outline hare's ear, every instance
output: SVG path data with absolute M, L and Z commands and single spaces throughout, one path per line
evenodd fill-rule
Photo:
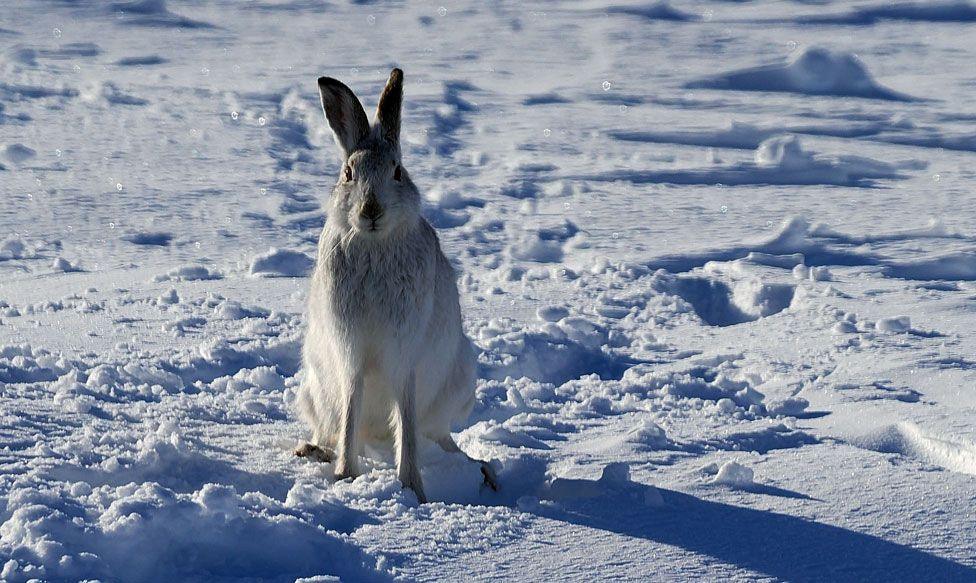
M 383 138 L 392 145 L 399 146 L 400 121 L 403 92 L 403 73 L 401 69 L 395 67 L 391 72 L 389 79 L 381 96 L 377 107 L 375 124 Z
M 353 92 L 343 83 L 335 79 L 327 77 L 319 77 L 318 82 L 322 103 L 327 119 L 334 134 L 335 141 L 342 151 L 344 158 L 348 158 L 358 144 L 369 133 L 369 123 L 365 112 L 361 104 Z

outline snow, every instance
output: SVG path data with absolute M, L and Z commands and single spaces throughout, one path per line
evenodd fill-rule
M 875 328 L 880 331 L 885 332 L 904 332 L 911 329 L 911 321 L 909 316 L 897 316 L 895 317 L 891 317 L 881 318 L 875 322 Z
M 144 0 L 104 3 L 27 1 L 4 6 L 0 53 L 0 579 L 56 581 L 614 580 L 969 581 L 976 579 L 974 523 L 976 336 L 976 204 L 973 195 L 972 1 L 948 0 L 850 3 L 590 0 L 572 5 L 515 2 L 432 4 L 263 0 L 247 3 Z M 390 447 L 370 445 L 361 477 L 336 482 L 333 465 L 292 455 L 309 434 L 295 416 L 308 286 L 326 199 L 340 169 L 313 80 L 329 74 L 352 86 L 370 112 L 392 66 L 406 70 L 402 160 L 423 193 L 423 209 L 456 269 L 466 331 L 478 348 L 478 377 L 473 413 L 453 434 L 467 456 L 488 462 L 501 488 L 486 487 L 479 462 L 420 443 L 428 505 L 400 486 Z
M 55 258 L 51 266 L 52 271 L 59 272 L 66 272 L 83 271 L 79 266 L 60 256 Z
M 9 162 L 16 165 L 22 164 L 35 157 L 36 155 L 36 151 L 22 144 L 14 143 L 4 147 L 3 152 L 3 157 Z
M 293 250 L 271 248 L 268 252 L 255 256 L 250 265 L 250 274 L 268 277 L 301 277 L 309 274 L 314 264 L 313 260 L 302 252 Z
M 754 472 L 753 470 L 734 461 L 730 461 L 721 465 L 715 473 L 712 483 L 728 485 L 738 487 L 746 487 L 754 484 Z
M 910 101 L 912 97 L 890 90 L 876 83 L 865 67 L 855 55 L 831 50 L 820 47 L 808 47 L 799 52 L 784 64 L 767 65 L 720 74 L 685 84 L 690 88 L 699 88 L 750 91 L 777 91 L 816 95 L 834 95 L 893 100 Z

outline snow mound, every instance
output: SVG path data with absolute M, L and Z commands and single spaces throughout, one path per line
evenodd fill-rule
M 376 562 L 314 519 L 322 514 L 255 493 L 239 494 L 234 488 L 210 483 L 191 493 L 179 494 L 156 483 L 95 487 L 81 482 L 12 490 L 7 501 L 7 519 L 0 528 L 0 555 L 8 559 L 3 568 L 3 581 L 22 582 L 42 576 L 46 580 L 120 580 L 138 582 L 160 582 L 200 577 L 205 572 L 210 579 L 229 580 L 242 578 L 281 581 L 307 575 L 329 573 L 350 580 L 384 580 L 389 578 L 376 570 Z M 334 505 L 340 522 L 349 513 Z
M 3 157 L 9 162 L 16 165 L 22 164 L 36 157 L 36 151 L 20 143 L 12 143 L 3 148 Z
M 623 14 L 642 17 L 647 19 L 680 22 L 697 20 L 697 17 L 686 12 L 674 8 L 665 0 L 645 4 L 608 6 L 604 12 L 612 14 Z
M 7 345 L 0 347 L 0 382 L 7 383 L 21 383 L 51 381 L 71 369 L 73 364 L 60 355 L 56 355 L 46 350 L 25 344 L 21 345 Z
M 174 237 L 173 233 L 161 231 L 139 231 L 124 235 L 120 238 L 135 245 L 152 246 L 168 246 Z
M 787 398 L 772 399 L 766 403 L 767 410 L 771 415 L 778 416 L 797 416 L 803 414 L 809 406 L 809 401 L 801 397 L 792 396 Z
M 603 378 L 619 378 L 632 363 L 629 359 L 614 353 L 609 332 L 605 326 L 581 317 L 567 317 L 556 323 L 548 323 L 538 329 L 525 329 L 508 320 L 494 320 L 480 327 L 476 333 L 476 341 L 486 350 L 480 355 L 481 373 L 484 378 L 496 380 L 525 377 L 539 381 L 558 385 L 585 375 L 595 374 Z
M 16 259 L 31 259 L 36 257 L 36 251 L 22 238 L 18 236 L 11 236 L 0 242 L 0 261 Z
M 578 226 L 571 221 L 565 219 L 561 222 L 533 229 L 518 230 L 512 229 L 512 241 L 506 250 L 509 257 L 516 260 L 544 263 L 558 263 L 562 261 L 567 250 L 582 243 L 582 235 Z
M 787 185 L 828 185 L 869 187 L 878 179 L 905 179 L 900 170 L 925 168 L 926 163 L 916 160 L 889 163 L 855 155 L 823 156 L 804 150 L 799 138 L 792 134 L 781 134 L 766 139 L 758 145 L 752 162 L 743 162 L 716 168 L 661 170 L 616 170 L 594 175 L 581 175 L 581 179 L 606 181 L 627 180 L 636 183 L 748 185 L 770 184 Z
M 934 257 L 893 263 L 885 268 L 885 276 L 911 280 L 976 280 L 976 253 L 964 251 Z
M 111 105 L 132 105 L 139 106 L 148 104 L 148 100 L 133 96 L 125 92 L 112 82 L 104 81 L 97 81 L 89 84 L 83 87 L 80 92 L 80 98 L 84 101 L 91 103 L 103 103 Z
M 168 62 L 168 59 L 156 54 L 150 55 L 119 58 L 115 63 L 116 65 L 126 67 L 149 66 L 163 64 Z
M 808 24 L 869 25 L 888 20 L 916 21 L 921 22 L 976 22 L 976 6 L 966 0 L 958 0 L 940 1 L 936 0 L 924 2 L 893 2 L 881 4 L 856 6 L 848 11 L 834 14 L 825 14 L 802 16 L 796 19 L 797 22 Z
M 293 250 L 272 248 L 267 252 L 253 258 L 250 267 L 250 274 L 263 277 L 303 277 L 309 274 L 315 263 L 313 259 L 304 253 Z
M 887 130 L 900 129 L 900 124 L 876 121 L 857 123 L 778 125 L 767 124 L 761 125 L 735 120 L 731 120 L 719 129 L 706 128 L 690 130 L 612 130 L 607 135 L 619 140 L 654 143 L 663 143 L 720 148 L 754 150 L 766 139 L 784 133 L 845 138 L 863 138 L 890 141 L 903 137 L 899 134 L 891 135 L 878 135 Z M 959 136 L 953 139 L 945 136 L 927 136 L 932 147 L 948 147 L 952 145 L 960 149 L 970 149 L 976 146 L 970 143 L 972 136 Z M 921 135 L 913 143 L 926 141 Z
M 664 429 L 652 421 L 648 420 L 643 420 L 640 424 L 631 429 L 627 434 L 626 441 L 636 445 L 643 450 L 648 450 L 663 449 L 669 446 L 669 440 Z
M 755 152 L 755 164 L 760 167 L 776 167 L 784 169 L 799 169 L 808 168 L 816 163 L 812 153 L 802 150 L 800 141 L 796 136 L 787 134 L 769 138 L 760 143 Z
M 138 1 L 118 3 L 111 5 L 111 11 L 118 16 L 120 21 L 124 24 L 149 27 L 176 28 L 214 28 L 213 24 L 188 18 L 174 13 L 168 10 L 165 0 L 136 0 Z
M 726 90 L 786 92 L 813 95 L 847 96 L 900 101 L 913 101 L 913 97 L 893 91 L 876 83 L 862 63 L 855 55 L 817 47 L 808 47 L 787 62 L 745 69 L 719 74 L 688 83 L 685 87 Z
M 896 424 L 884 426 L 852 439 L 851 443 L 862 448 L 882 453 L 899 454 L 954 471 L 976 476 L 976 444 L 931 436 L 914 423 L 902 422 Z
M 855 185 L 871 179 L 900 178 L 900 168 L 919 166 L 914 161 L 896 165 L 860 156 L 844 155 L 832 158 L 816 155 L 803 149 L 799 138 L 791 133 L 765 139 L 756 150 L 754 154 L 756 169 L 773 172 L 799 183 L 847 184 Z

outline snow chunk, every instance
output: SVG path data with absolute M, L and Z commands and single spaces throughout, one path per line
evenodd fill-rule
M 162 275 L 158 275 L 153 278 L 153 282 L 178 281 L 189 281 L 212 280 L 220 279 L 224 276 L 220 272 L 212 270 L 203 265 L 185 265 L 173 269 Z
M 309 274 L 315 263 L 313 259 L 304 253 L 294 250 L 270 248 L 268 252 L 257 256 L 253 259 L 250 268 L 250 274 L 262 277 L 303 277 Z
M 80 93 L 80 98 L 84 101 L 92 103 L 106 103 L 110 105 L 134 105 L 139 106 L 149 104 L 147 100 L 127 94 L 112 82 L 105 81 L 103 82 L 93 82 L 83 87 Z
M 711 483 L 722 484 L 738 487 L 744 487 L 754 485 L 754 474 L 753 470 L 734 461 L 725 462 L 719 469 Z
M 569 315 L 569 310 L 563 306 L 545 306 L 537 309 L 537 317 L 544 322 L 557 322 Z
M 160 295 L 157 299 L 157 303 L 163 305 L 171 305 L 180 303 L 180 298 L 175 288 L 171 288 L 167 291 Z
M 76 263 L 72 263 L 66 259 L 58 255 L 54 260 L 51 267 L 52 271 L 57 272 L 78 272 L 83 271 Z
M 879 319 L 875 324 L 875 329 L 882 332 L 889 332 L 896 333 L 909 331 L 911 328 L 911 321 L 909 316 L 903 316 L 898 316 Z
M 652 449 L 662 449 L 667 447 L 669 443 L 666 433 L 661 427 L 652 421 L 648 420 L 644 420 L 640 424 L 629 431 L 627 437 L 628 442 Z
M 812 154 L 801 149 L 800 142 L 796 135 L 786 134 L 769 138 L 760 143 L 754 154 L 756 165 L 760 167 L 777 167 L 785 169 L 799 169 L 811 166 L 815 162 Z
M 766 403 L 766 409 L 771 415 L 786 416 L 795 416 L 803 414 L 809 405 L 809 401 L 801 397 L 792 396 L 782 399 L 772 399 Z
M 542 239 L 538 233 L 525 233 L 511 244 L 508 249 L 508 253 L 512 258 L 525 261 L 531 261 L 545 263 L 549 262 L 554 263 L 560 262 L 564 255 L 562 243 L 558 241 L 548 240 Z
M 805 279 L 812 282 L 825 281 L 832 281 L 832 275 L 829 269 L 825 266 L 813 266 L 809 267 L 800 263 L 794 267 L 792 271 L 793 276 L 797 279 Z
M 857 332 L 857 328 L 855 324 L 851 322 L 845 321 L 838 321 L 832 328 L 832 332 L 836 334 L 852 334 Z

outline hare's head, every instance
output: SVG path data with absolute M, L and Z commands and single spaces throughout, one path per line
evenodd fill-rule
M 343 159 L 339 179 L 332 196 L 330 217 L 341 230 L 369 236 L 382 237 L 398 229 L 416 224 L 420 211 L 420 196 L 401 163 L 399 137 L 402 97 L 403 72 L 394 68 L 378 103 L 374 123 L 370 125 L 363 107 L 353 92 L 344 84 L 334 78 L 320 77 L 318 81 L 323 107 Z

